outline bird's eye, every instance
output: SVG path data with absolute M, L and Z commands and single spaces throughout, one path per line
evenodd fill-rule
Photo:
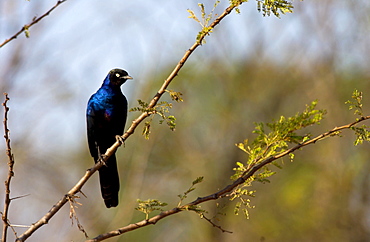
M 116 73 L 116 77 L 120 77 L 120 74 Z

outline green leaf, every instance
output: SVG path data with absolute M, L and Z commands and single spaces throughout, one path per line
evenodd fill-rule
M 205 177 L 199 177 L 195 179 L 192 183 L 193 186 L 197 184 L 202 182 L 204 178 Z
M 144 127 L 143 130 L 142 135 L 144 135 L 145 139 L 149 139 L 150 131 L 150 121 L 148 121 L 144 123 Z
M 24 32 L 26 37 L 29 38 L 30 36 L 29 27 L 31 26 L 27 25 L 24 25 L 23 28 Z

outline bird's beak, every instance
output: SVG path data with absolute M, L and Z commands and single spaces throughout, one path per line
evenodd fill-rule
M 133 79 L 131 76 L 127 75 L 127 76 L 122 77 L 125 79 Z

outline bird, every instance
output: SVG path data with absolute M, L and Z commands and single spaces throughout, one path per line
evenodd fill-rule
M 96 93 L 91 96 L 88 102 L 86 111 L 87 131 L 88 146 L 95 163 L 99 162 L 99 160 L 105 153 L 108 148 L 112 146 L 121 135 L 123 135 L 125 125 L 127 118 L 128 103 L 126 98 L 123 94 L 120 87 L 129 79 L 134 79 L 124 70 L 115 68 L 109 71 L 101 86 Z M 104 165 L 99 170 L 99 176 L 101 193 L 107 208 L 118 206 L 118 194 L 120 186 L 116 158 L 115 153 L 106 160 Z

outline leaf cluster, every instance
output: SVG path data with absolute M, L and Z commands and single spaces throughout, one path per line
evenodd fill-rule
M 302 112 L 290 117 L 281 116 L 279 120 L 268 123 L 257 123 L 253 133 L 258 135 L 250 145 L 247 139 L 242 143 L 235 144 L 238 148 L 247 153 L 248 157 L 246 164 L 237 161 L 237 167 L 234 168 L 235 174 L 230 178 L 235 180 L 243 176 L 255 166 L 259 164 L 266 159 L 283 152 L 289 148 L 289 144 L 298 144 L 306 141 L 310 139 L 310 134 L 299 135 L 297 131 L 309 126 L 320 123 L 326 113 L 325 110 L 316 109 L 317 101 L 313 101 L 310 105 L 306 105 L 306 109 Z M 248 219 L 248 209 L 253 207 L 250 204 L 250 200 L 244 197 L 253 197 L 255 191 L 248 190 L 254 180 L 262 183 L 269 182 L 269 178 L 276 173 L 269 168 L 269 166 L 263 166 L 260 170 L 253 175 L 247 178 L 248 179 L 230 194 L 232 200 L 239 199 L 234 211 L 237 215 L 241 209 L 243 213 Z M 272 162 L 276 167 L 281 168 L 277 162 Z M 290 155 L 290 159 L 293 160 L 294 155 Z
M 211 33 L 213 29 L 210 25 L 211 20 L 218 16 L 217 15 L 213 13 L 220 2 L 219 0 L 216 0 L 213 6 L 213 9 L 208 14 L 206 13 L 204 4 L 200 3 L 198 3 L 198 5 L 200 9 L 201 14 L 201 18 L 199 19 L 196 15 L 194 11 L 189 9 L 187 10 L 190 15 L 187 17 L 193 19 L 201 25 L 202 29 L 198 34 L 196 38 L 197 41 L 200 41 L 202 38 L 202 43 L 205 43 L 205 39 L 203 38 L 202 37 Z
M 244 197 L 240 196 L 240 201 L 236 203 L 234 210 L 234 214 L 238 216 L 241 210 L 247 220 L 248 218 L 249 220 L 249 210 L 247 210 L 255 207 L 250 204 L 250 199 L 245 199 Z
M 149 199 L 144 201 L 144 200 L 137 199 L 139 206 L 135 208 L 135 209 L 144 213 L 145 215 L 145 219 L 148 220 L 149 218 L 149 214 L 154 211 L 163 211 L 162 207 L 169 205 L 166 203 L 160 202 L 159 200 L 155 199 Z M 192 183 L 188 190 L 183 193 L 178 195 L 180 199 L 179 203 L 178 203 L 177 207 L 183 210 L 189 210 L 194 211 L 202 217 L 204 213 L 207 213 L 207 211 L 200 208 L 200 206 L 196 205 L 186 205 L 182 206 L 181 203 L 182 205 L 183 200 L 187 198 L 188 194 L 195 190 L 195 185 L 196 185 L 202 182 L 204 177 L 197 177 Z
M 159 121 L 160 125 L 161 124 L 165 122 L 172 131 L 174 131 L 176 126 L 176 120 L 175 116 L 171 115 L 169 115 L 169 111 L 172 107 L 172 103 L 170 103 L 166 101 L 159 102 L 157 105 L 152 108 L 149 107 L 149 103 L 145 102 L 141 100 L 138 100 L 139 106 L 130 109 L 130 112 L 135 111 L 139 111 L 144 113 L 148 113 L 150 115 L 155 114 L 159 115 L 161 119 Z M 149 120 L 144 123 L 144 127 L 142 133 L 146 139 L 149 139 L 149 137 L 151 129 L 151 123 L 154 117 L 153 115 Z M 182 101 L 181 97 L 181 93 L 171 91 L 173 92 L 171 96 L 174 100 L 178 99 L 176 100 Z
M 292 13 L 293 11 L 293 6 L 291 1 L 281 0 L 257 0 L 257 7 L 258 11 L 263 13 L 263 16 L 270 16 L 272 12 L 276 17 L 280 18 L 280 14 Z
M 362 101 L 363 95 L 362 97 L 362 92 L 361 92 L 356 89 L 355 89 L 352 94 L 352 99 L 354 100 L 349 100 L 345 102 L 345 103 L 349 105 L 349 110 L 354 110 L 354 114 L 362 117 L 363 116 L 363 112 L 362 108 L 363 106 Z
M 240 162 L 237 163 L 238 167 L 233 169 L 237 172 L 231 178 L 236 179 L 241 176 L 253 166 L 269 157 L 285 151 L 288 148 L 289 144 L 298 144 L 310 139 L 310 133 L 300 135 L 296 132 L 308 126 L 320 123 L 327 111 L 315 109 L 318 101 L 313 101 L 310 105 L 306 105 L 306 109 L 302 113 L 298 113 L 294 116 L 288 118 L 281 116 L 279 120 L 268 123 L 257 123 L 254 132 L 257 136 L 250 146 L 247 139 L 242 143 L 235 144 L 237 147 L 248 154 L 248 160 L 246 165 Z
M 149 214 L 154 211 L 163 211 L 162 207 L 167 206 L 167 203 L 163 203 L 158 200 L 154 199 L 149 199 L 144 201 L 139 199 L 137 199 L 137 201 L 139 204 L 139 206 L 135 208 L 135 209 L 144 213 L 146 217 L 145 218 L 147 221 L 149 218 Z
M 352 99 L 354 100 L 349 100 L 345 102 L 345 103 L 349 105 L 349 110 L 354 110 L 354 114 L 359 116 L 361 117 L 356 119 L 359 120 L 363 118 L 364 118 L 362 101 L 363 97 L 362 92 L 361 92 L 356 89 L 355 89 L 352 94 Z M 358 145 L 363 143 L 365 141 L 370 141 L 370 135 L 369 126 L 365 125 L 360 126 L 362 127 L 358 127 L 352 126 L 351 129 L 355 132 L 356 138 L 355 142 L 354 140 L 354 145 Z
M 362 127 L 351 127 L 351 131 L 352 130 L 355 132 L 356 138 L 354 142 L 354 146 L 355 144 L 356 146 L 363 143 L 365 141 L 370 141 L 370 135 L 369 126 L 365 125 L 360 126 Z

